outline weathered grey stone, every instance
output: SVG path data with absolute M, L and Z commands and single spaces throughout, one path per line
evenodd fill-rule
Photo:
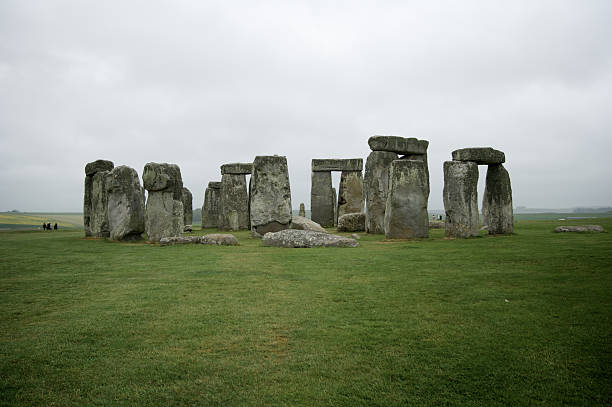
M 149 241 L 158 242 L 165 237 L 181 237 L 184 230 L 183 215 L 183 205 L 181 201 L 175 199 L 172 190 L 167 191 L 149 191 L 148 198 L 146 202 L 145 215 L 145 230 Z
M 290 229 L 301 230 L 309 230 L 323 232 L 327 233 L 323 227 L 317 223 L 307 218 L 300 216 L 293 216 L 290 226 Z
M 429 142 L 426 140 L 419 140 L 415 138 L 407 138 L 395 136 L 384 136 L 376 135 L 369 138 L 368 143 L 372 151 L 383 151 L 392 152 L 404 155 L 409 154 L 426 154 Z
M 488 165 L 483 202 L 483 214 L 484 224 L 488 226 L 488 232 L 490 235 L 501 234 L 509 234 L 513 233 L 513 219 L 512 192 L 509 174 L 502 164 Z
M 290 248 L 334 247 L 356 247 L 360 245 L 356 240 L 322 232 L 289 229 L 276 232 L 267 233 L 263 236 L 262 241 L 263 246 L 268 246 Z
M 604 232 L 604 228 L 602 226 L 598 225 L 582 225 L 578 226 L 559 226 L 554 229 L 554 232 L 558 233 L 563 232 Z
M 355 233 L 351 234 L 351 237 L 356 240 L 360 240 L 360 235 L 359 235 Z
M 177 164 L 159 163 L 150 162 L 145 165 L 142 178 L 143 178 L 143 185 L 146 190 L 150 192 L 159 191 L 171 191 L 174 199 L 182 202 L 183 186 L 180 169 Z
M 329 227 L 334 225 L 334 215 L 335 199 L 333 195 L 331 172 L 314 172 L 313 170 L 311 178 L 311 219 L 322 226 Z
M 192 225 L 184 225 L 184 232 L 192 232 L 193 230 L 193 229 Z
M 251 183 L 250 209 L 251 229 L 261 235 L 270 232 L 275 232 L 289 228 L 292 217 L 291 194 L 286 156 L 258 156 L 254 159 Z
M 252 169 L 253 165 L 252 163 L 229 163 L 221 166 L 221 175 L 230 174 L 234 174 L 238 175 L 242 174 L 246 175 L 252 173 Z
M 188 188 L 183 187 L 182 199 L 184 214 L 184 226 L 192 226 L 193 213 L 192 204 L 193 198 L 192 194 Z
M 338 205 L 337 214 L 338 218 L 345 214 L 362 212 L 364 208 L 363 185 L 363 177 L 361 172 L 353 171 L 348 172 L 344 170 L 341 174 L 339 188 Z
M 228 245 L 233 246 L 238 245 L 238 240 L 234 235 L 228 234 L 207 234 L 201 237 L 199 243 L 207 245 Z
M 452 152 L 452 159 L 455 161 L 472 161 L 480 165 L 501 164 L 505 162 L 505 154 L 502 152 L 489 147 L 475 147 L 471 148 L 458 149 Z
M 202 208 L 202 228 L 212 228 L 218 226 L 219 215 L 220 195 L 221 182 L 209 182 L 208 187 L 205 192 L 204 202 Z
M 304 217 L 306 216 L 305 207 L 304 203 L 300 203 L 299 211 L 299 215 L 300 217 Z
M 396 160 L 392 162 L 390 173 L 390 182 L 385 213 L 385 236 L 390 239 L 401 238 L 428 237 L 428 215 L 427 211 L 428 193 L 425 165 L 422 161 L 412 160 Z
M 145 231 L 144 216 L 145 209 L 143 195 L 143 190 L 141 186 L 137 171 L 132 168 L 125 166 L 119 166 L 107 173 L 105 183 L 108 195 L 107 207 L 108 209 L 108 219 L 111 239 L 116 240 L 137 240 L 142 238 L 141 235 Z
M 475 162 L 446 161 L 443 166 L 444 170 L 444 182 L 443 197 L 445 212 L 445 235 L 448 237 L 456 237 L 465 238 L 474 236 L 478 236 L 479 225 L 478 212 L 477 186 L 478 182 L 478 166 Z
M 86 164 L 85 168 L 85 172 L 86 176 L 92 176 L 96 174 L 94 173 L 105 171 L 111 171 L 114 167 L 113 161 L 103 160 L 97 160 Z
M 338 171 L 357 171 L 361 172 L 363 169 L 363 159 L 359 158 L 354 159 L 312 159 L 312 171 L 316 172 L 323 171 L 321 172 Z
M 219 230 L 247 230 L 249 227 L 249 198 L 247 193 L 246 178 L 245 174 L 224 174 L 222 177 L 222 186 L 220 190 L 219 211 L 219 215 L 218 226 Z
M 160 246 L 182 245 L 183 244 L 195 244 L 200 243 L 201 236 L 175 236 L 171 237 L 165 237 L 160 239 L 159 242 Z
M 365 221 L 366 217 L 364 213 L 351 213 L 340 216 L 338 219 L 338 223 L 337 230 L 340 232 L 350 232 L 365 231 Z
M 425 165 L 426 174 L 427 182 L 427 187 L 428 193 L 429 195 L 430 187 L 429 175 L 428 164 L 428 158 L 427 153 L 423 154 L 410 154 L 402 156 L 400 159 L 405 159 L 412 160 L 423 161 Z
M 90 235 L 94 237 L 110 237 L 110 228 L 108 218 L 108 193 L 106 187 L 106 177 L 109 171 L 96 172 L 92 177 L 90 224 Z
M 384 217 L 389 186 L 389 177 L 391 162 L 398 158 L 396 153 L 381 151 L 374 151 L 369 154 L 366 162 L 364 182 L 364 188 L 366 211 L 365 229 L 367 233 L 380 234 L 384 234 Z

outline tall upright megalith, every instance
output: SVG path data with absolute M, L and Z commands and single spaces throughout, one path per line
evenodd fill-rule
M 311 186 L 311 220 L 319 224 L 324 227 L 329 227 L 334 225 L 334 211 L 335 201 L 332 189 L 332 179 L 330 171 L 312 171 Z
M 253 163 L 253 171 L 251 181 L 250 212 L 251 231 L 262 236 L 266 233 L 278 231 L 289 228 L 292 218 L 291 193 L 286 156 L 257 156 Z
M 158 163 L 149 162 L 145 165 L 142 178 L 144 187 L 148 192 L 145 211 L 145 231 L 150 241 L 159 242 L 161 238 L 177 236 L 181 236 L 184 228 L 184 212 L 182 200 L 183 190 L 183 184 L 180 169 L 176 164 Z
M 127 166 L 119 166 L 107 173 L 105 183 L 108 195 L 108 202 L 107 200 L 109 226 L 111 239 L 116 240 L 137 240 L 142 238 L 142 234 L 145 230 L 144 216 L 145 212 L 143 189 L 141 185 L 137 171 Z
M 192 225 L 193 213 L 193 205 L 192 207 L 193 196 L 189 189 L 183 186 L 182 199 L 183 206 L 184 212 L 184 226 Z
M 220 194 L 218 226 L 219 230 L 245 230 L 249 229 L 249 197 L 247 192 L 246 175 L 252 172 L 252 163 L 233 163 L 220 166 L 222 176 Z
M 84 203 L 83 210 L 85 236 L 92 237 L 106 237 L 110 236 L 110 231 L 108 223 L 108 205 L 107 207 L 108 198 L 105 183 L 105 177 L 114 167 L 113 162 L 106 160 L 96 160 L 85 165 Z
M 474 162 L 446 161 L 443 166 L 444 172 L 444 182 L 443 197 L 445 212 L 445 235 L 448 237 L 457 237 L 466 238 L 478 235 L 479 228 L 478 221 L 478 200 L 477 196 L 478 172 L 478 165 Z
M 509 234 L 513 233 L 513 219 L 512 192 L 509 174 L 502 164 L 489 164 L 487 171 L 485 189 L 483 200 L 483 215 L 484 221 L 483 223 L 487 225 L 489 234 Z
M 427 208 L 429 193 L 427 175 L 424 162 L 419 160 L 400 160 L 392 161 L 390 173 L 390 181 L 385 213 L 385 238 L 405 238 L 428 237 L 428 219 Z
M 305 207 L 304 203 L 300 203 L 299 212 L 299 216 L 302 217 L 306 217 Z
M 220 196 L 221 182 L 209 182 L 208 186 L 205 191 L 204 202 L 202 208 L 202 228 L 212 228 L 218 226 L 219 214 Z
M 338 205 L 337 214 L 338 218 L 346 214 L 363 212 L 364 207 L 363 184 L 363 177 L 361 169 L 360 171 L 342 171 L 340 181 L 338 195 Z
M 364 190 L 366 210 L 365 229 L 367 233 L 380 234 L 384 234 L 384 218 L 387 198 L 389 187 L 389 178 L 391 163 L 398 158 L 397 154 L 393 152 L 377 151 L 372 151 L 369 155 L 366 161 L 364 181 Z

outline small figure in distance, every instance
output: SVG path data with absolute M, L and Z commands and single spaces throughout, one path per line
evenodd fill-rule
M 47 224 L 47 230 L 51 230 L 51 226 L 50 222 L 48 223 Z
M 47 228 L 47 227 L 46 223 L 43 223 L 42 227 L 43 225 L 43 230 L 46 230 Z
M 442 215 L 439 215 L 439 220 L 442 220 Z
M 54 230 L 58 230 L 58 225 L 59 224 L 55 223 L 53 228 Z

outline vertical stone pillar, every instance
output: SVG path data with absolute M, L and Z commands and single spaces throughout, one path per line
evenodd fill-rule
M 266 233 L 288 229 L 292 218 L 291 193 L 286 156 L 256 156 L 253 162 L 253 171 L 251 179 L 250 213 L 251 227 L 252 232 L 262 236 Z
M 105 183 L 108 193 L 108 219 L 111 239 L 124 241 L 127 240 L 138 240 L 142 238 L 141 235 L 145 230 L 144 213 L 145 215 L 144 197 L 138 174 L 135 169 L 125 166 L 118 166 L 107 174 Z
M 387 197 L 389 186 L 389 174 L 392 161 L 397 159 L 397 154 L 392 152 L 374 151 L 369 154 L 367 159 L 365 169 L 364 184 L 365 202 L 366 206 L 365 229 L 367 233 L 380 234 L 384 234 L 384 219 Z
M 445 235 L 448 237 L 456 237 L 465 238 L 478 235 L 479 226 L 478 223 L 478 201 L 477 197 L 478 171 L 478 166 L 475 162 L 447 161 L 443 164 L 444 174 L 444 182 L 443 197 L 445 212 Z
M 209 228 L 218 227 L 220 199 L 220 194 L 221 182 L 209 182 L 208 186 L 205 191 L 205 196 L 202 208 L 202 228 Z
M 484 223 L 487 225 L 489 234 L 509 234 L 513 233 L 513 219 L 512 192 L 509 174 L 502 164 L 493 164 L 488 165 L 483 203 L 483 213 Z
M 324 227 L 330 227 L 334 225 L 334 213 L 335 201 L 332 189 L 332 179 L 330 171 L 313 171 L 311 179 L 311 220 L 319 224 Z
M 338 218 L 345 214 L 352 213 L 358 213 L 363 212 L 364 207 L 363 188 L 363 177 L 361 171 L 342 171 L 341 176 L 338 195 L 338 207 L 337 214 Z
M 184 226 L 192 225 L 193 216 L 193 212 L 192 205 L 193 198 L 192 194 L 188 188 L 184 187 L 183 186 L 182 200 L 184 212 Z
M 151 163 L 145 165 L 142 178 L 144 187 L 148 192 L 148 196 L 145 209 L 145 230 L 149 240 L 155 242 L 159 242 L 161 238 L 168 237 L 181 236 L 184 229 L 184 212 L 182 200 L 183 192 L 183 184 L 180 169 L 176 164 L 158 163 Z
M 306 217 L 305 207 L 304 203 L 300 203 L 299 212 L 299 216 L 304 217 Z
M 423 161 L 411 160 L 396 160 L 391 163 L 389 190 L 385 213 L 385 238 L 405 238 L 428 237 L 428 218 L 427 207 L 429 194 L 426 169 Z
M 249 198 L 247 193 L 246 174 L 235 174 L 227 173 L 222 175 L 220 194 L 219 216 L 218 225 L 219 230 L 247 230 L 249 227 Z
M 105 176 L 114 168 L 114 164 L 110 161 L 104 160 L 97 160 L 87 164 L 85 168 L 84 203 L 83 207 L 85 236 L 98 237 L 106 237 L 110 236 L 110 231 L 108 221 L 107 191 L 105 185 Z

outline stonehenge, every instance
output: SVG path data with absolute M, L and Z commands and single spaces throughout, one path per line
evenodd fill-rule
M 205 192 L 204 202 L 202 208 L 202 228 L 215 228 L 218 226 L 219 214 L 221 182 L 209 182 Z
M 300 203 L 299 212 L 299 216 L 301 217 L 305 217 L 306 215 L 305 211 L 305 207 L 304 203 Z
M 233 231 L 249 229 L 250 222 L 249 217 L 249 197 L 247 192 L 246 175 L 251 174 L 253 166 L 251 163 L 232 163 L 221 165 L 221 171 L 222 177 L 220 190 L 218 228 L 220 230 L 231 230 Z
M 340 232 L 350 232 L 365 231 L 365 214 L 361 212 L 362 213 L 351 213 L 343 215 L 338 218 L 337 230 Z
M 176 164 L 158 163 L 149 162 L 145 165 L 142 178 L 144 187 L 148 192 L 148 196 L 145 209 L 145 231 L 149 240 L 155 242 L 159 242 L 161 238 L 167 237 L 182 236 L 184 228 L 184 212 L 182 200 L 183 196 L 183 184 L 180 169 Z
M 311 180 L 311 219 L 322 226 L 327 227 L 334 225 L 335 209 L 334 211 L 335 201 L 335 195 L 332 189 L 332 179 L 330 171 L 320 172 L 312 171 Z
M 488 228 L 488 234 L 509 234 L 513 233 L 513 218 L 512 193 L 509 174 L 502 164 L 490 164 L 487 170 L 485 187 L 482 210 L 483 214 L 483 222 Z
M 466 237 L 477 236 L 479 232 L 479 221 L 477 192 L 478 176 L 478 165 L 474 162 L 448 161 L 443 164 L 444 174 L 444 179 L 443 200 L 446 213 L 445 222 L 445 233 L 447 237 Z
M 254 235 L 264 235 L 269 232 L 277 232 L 289 228 L 292 218 L 291 194 L 286 156 L 256 156 L 253 162 L 252 169 L 250 204 L 250 227 Z
M 185 229 L 190 228 L 192 224 L 193 215 L 192 202 L 193 198 L 192 194 L 188 188 L 184 187 L 183 186 L 182 200 L 184 211 L 184 223 Z
M 365 229 L 367 233 L 380 234 L 384 234 L 384 218 L 386 205 L 386 201 L 389 188 L 389 178 L 391 162 L 399 157 L 394 152 L 378 151 L 372 151 L 369 155 L 366 161 L 364 181 L 364 189 L 366 210 Z
M 125 166 L 119 166 L 107 173 L 105 183 L 108 198 L 107 203 L 110 238 L 114 240 L 138 240 L 142 238 L 141 235 L 145 230 L 144 213 L 145 215 L 144 195 L 144 191 L 141 186 L 138 174 L 135 169 Z
M 83 212 L 84 218 L 84 228 L 86 237 L 110 237 L 110 230 L 108 220 L 108 197 L 105 185 L 106 176 L 114 167 L 113 162 L 106 160 L 98 160 L 86 164 L 85 169 L 84 204 Z

